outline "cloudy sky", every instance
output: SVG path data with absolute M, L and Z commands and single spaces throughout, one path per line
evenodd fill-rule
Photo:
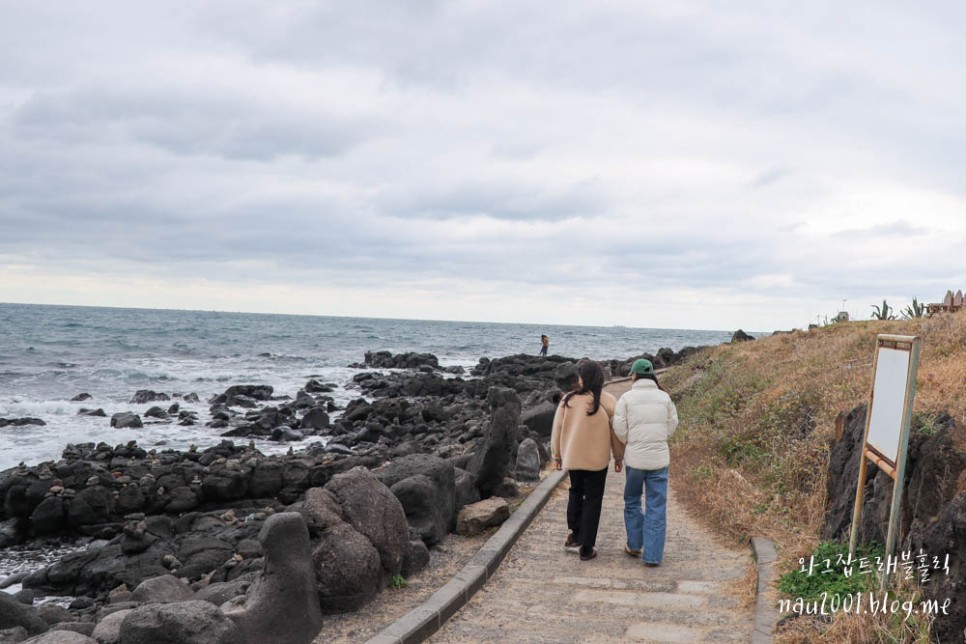
M 966 288 L 966 76 L 965 3 L 959 2 L 617 1 L 306 1 L 204 0 L 173 2 L 0 0 L 0 301 L 414 318 L 754 330 L 802 327 L 844 307 L 855 317 L 869 318 L 873 304 L 939 300 L 948 288 Z

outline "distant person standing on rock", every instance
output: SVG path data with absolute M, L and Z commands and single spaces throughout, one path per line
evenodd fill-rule
M 597 555 L 595 548 L 608 465 L 613 452 L 616 462 L 615 471 L 619 471 L 624 449 L 611 428 L 616 401 L 613 395 L 603 392 L 604 372 L 597 362 L 584 359 L 577 364 L 578 380 L 576 386 L 562 398 L 554 417 L 551 440 L 551 449 L 557 470 L 568 469 L 570 484 L 567 518 L 569 533 L 564 546 L 569 551 L 579 551 L 582 562 L 594 559 Z
M 541 349 L 538 355 L 546 357 L 548 352 L 549 344 L 549 337 L 545 334 L 541 336 Z
M 624 515 L 627 538 L 624 550 L 630 556 L 642 558 L 646 566 L 655 567 L 661 563 L 665 544 L 669 457 L 668 440 L 678 426 L 677 410 L 670 397 L 659 385 L 651 361 L 639 358 L 631 366 L 632 388 L 622 395 L 616 405 L 613 422 L 613 430 L 618 439 L 626 446 L 624 455 L 625 463 Z M 645 508 L 642 512 L 641 495 L 645 495 Z

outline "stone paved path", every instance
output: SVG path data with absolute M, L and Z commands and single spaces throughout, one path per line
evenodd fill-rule
M 581 562 L 576 554 L 565 552 L 567 483 L 562 484 L 506 558 L 496 574 L 429 642 L 436 644 L 476 642 L 543 642 L 547 643 L 588 642 L 749 642 L 754 623 L 753 608 L 742 608 L 734 596 L 733 581 L 746 576 L 752 563 L 750 549 L 731 550 L 690 517 L 671 494 L 668 509 L 668 529 L 664 563 L 658 568 L 647 568 L 622 552 L 625 536 L 622 514 L 623 473 L 614 474 L 611 467 L 608 476 L 595 561 Z M 620 388 L 608 387 L 617 396 Z

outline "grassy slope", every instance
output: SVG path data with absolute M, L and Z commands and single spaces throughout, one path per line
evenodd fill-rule
M 923 341 L 915 405 L 918 423 L 927 423 L 930 416 L 945 410 L 959 423 L 960 441 L 966 438 L 966 312 L 921 320 L 852 322 L 712 348 L 693 357 L 686 365 L 673 369 L 662 378 L 662 385 L 675 396 L 682 424 L 672 441 L 672 462 L 676 493 L 715 528 L 739 542 L 754 534 L 773 539 L 786 566 L 816 545 L 826 502 L 826 471 L 829 448 L 834 438 L 836 416 L 868 401 L 876 334 L 919 335 Z

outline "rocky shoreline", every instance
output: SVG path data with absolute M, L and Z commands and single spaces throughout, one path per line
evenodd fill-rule
M 461 511 L 482 500 L 515 497 L 519 481 L 536 479 L 548 456 L 547 445 L 556 402 L 576 381 L 575 359 L 521 355 L 481 360 L 466 377 L 455 369 L 441 369 L 434 355 L 368 352 L 351 384 L 363 395 L 339 410 L 330 395 L 333 385 L 311 380 L 293 397 L 275 396 L 270 386 L 234 386 L 210 400 L 210 428 L 224 430 L 221 444 L 201 450 L 147 450 L 137 445 L 68 445 L 59 461 L 12 468 L 0 474 L 0 547 L 73 543 L 82 549 L 39 571 L 0 582 L 1 587 L 20 582 L 25 589 L 15 596 L 0 593 L 0 643 L 55 628 L 90 635 L 115 613 L 129 611 L 109 622 L 119 631 L 114 639 L 99 637 L 97 641 L 163 641 L 132 639 L 136 623 L 173 624 L 200 617 L 225 627 L 204 642 L 234 637 L 255 642 L 268 612 L 282 610 L 268 580 L 284 577 L 283 587 L 311 589 L 288 599 L 287 605 L 312 604 L 292 617 L 293 636 L 275 641 L 312 641 L 297 633 L 318 630 L 317 615 L 361 609 L 395 577 L 412 575 L 429 561 L 429 549 L 460 525 L 487 525 L 500 517 L 458 521 Z M 298 442 L 321 436 L 324 440 L 296 453 L 266 456 L 244 440 L 251 437 Z M 183 413 L 176 402 L 144 413 L 161 422 L 197 423 L 197 415 Z M 38 592 L 76 596 L 69 608 L 29 606 Z M 665 349 L 650 357 L 659 368 L 684 360 L 695 348 L 675 352 Z M 139 390 L 131 402 L 173 401 L 175 395 Z M 623 376 L 634 358 L 603 363 L 611 376 Z M 141 417 L 124 413 L 112 416 L 112 426 L 138 426 Z M 187 613 L 172 609 L 160 616 L 160 602 L 176 601 Z M 160 584 L 178 598 L 156 597 L 153 584 Z M 299 563 L 284 554 L 292 548 L 308 553 Z M 154 605 L 150 617 L 127 617 Z M 279 550 L 276 540 L 295 543 Z

